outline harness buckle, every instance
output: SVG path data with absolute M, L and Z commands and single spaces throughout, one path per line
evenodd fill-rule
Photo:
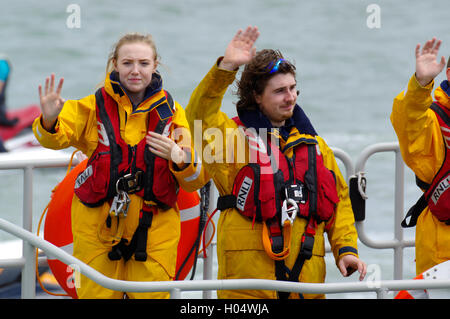
M 284 227 L 285 221 L 289 221 L 291 225 L 293 224 L 297 214 L 299 210 L 298 206 L 295 200 L 290 198 L 287 198 L 287 199 L 283 201 L 282 207 L 281 218 L 281 225 L 283 225 Z M 288 204 L 290 205 L 288 209 Z
M 119 191 L 118 193 L 113 199 L 110 209 L 109 214 L 116 217 L 121 215 L 126 218 L 128 210 L 129 207 L 130 199 L 128 195 L 125 191 Z
M 123 176 L 118 179 L 116 185 L 116 190 L 118 194 L 121 190 L 129 194 L 131 194 L 135 193 L 139 191 L 143 188 L 143 171 L 138 170 L 135 174 L 127 174 Z

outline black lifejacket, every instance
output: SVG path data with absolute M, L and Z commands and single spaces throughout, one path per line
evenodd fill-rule
M 416 175 L 416 182 L 419 187 L 424 190 L 424 194 L 420 197 L 418 201 L 408 212 L 405 218 L 402 222 L 402 227 L 412 227 L 416 225 L 418 217 L 425 208 L 428 207 L 433 215 L 441 222 L 450 225 L 450 110 L 436 102 L 434 102 L 430 107 L 435 113 L 438 120 L 443 138 L 443 143 L 445 147 L 445 154 L 443 163 L 437 173 L 429 184 L 421 180 Z M 409 222 L 406 221 L 410 218 Z
M 127 144 L 120 135 L 120 121 L 118 111 L 118 106 L 114 99 L 102 88 L 96 92 L 96 108 L 99 137 L 97 147 L 89 159 L 85 170 L 77 177 L 75 185 L 75 193 L 86 206 L 93 207 L 98 206 L 117 195 L 119 189 L 130 194 L 135 193 L 140 196 L 146 201 L 151 201 L 163 209 L 175 206 L 177 198 L 178 185 L 169 168 L 168 161 L 153 154 L 146 146 L 145 137 L 137 144 L 132 146 Z M 154 108 L 149 115 L 148 129 L 161 134 L 166 126 L 171 121 L 170 117 L 162 121 Z M 168 93 L 165 102 L 173 109 L 173 101 Z

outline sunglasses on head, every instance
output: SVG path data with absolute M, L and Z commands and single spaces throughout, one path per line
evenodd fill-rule
M 286 60 L 282 58 L 279 58 L 275 63 L 275 64 L 272 62 L 271 61 L 267 68 L 270 75 L 278 71 L 279 67 L 281 63 L 286 62 Z

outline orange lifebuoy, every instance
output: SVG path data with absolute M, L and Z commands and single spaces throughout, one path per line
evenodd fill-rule
M 418 290 L 402 290 L 398 292 L 394 299 L 428 299 L 428 294 L 426 290 L 422 289 Z M 413 279 L 417 280 L 424 279 L 423 274 L 420 274 Z
M 200 214 L 200 198 L 197 192 L 189 193 L 181 188 L 179 189 L 177 204 L 180 211 L 181 227 L 181 235 L 178 247 L 176 269 L 176 280 L 184 280 L 188 274 L 192 267 L 195 259 L 195 253 L 190 253 L 198 237 Z
M 85 169 L 87 162 L 87 158 L 71 170 L 53 191 L 47 211 L 44 228 L 44 239 L 72 254 L 73 250 L 73 238 L 71 226 L 71 206 L 74 190 L 75 179 L 81 171 Z M 185 261 L 198 236 L 200 213 L 200 199 L 197 192 L 187 192 L 180 188 L 177 203 L 180 211 L 181 225 L 181 237 L 178 246 L 176 274 L 179 274 L 178 279 L 183 280 L 191 270 L 195 259 L 194 253 Z M 48 257 L 48 263 L 50 268 L 60 286 L 73 298 L 77 298 L 72 268 L 58 260 Z M 180 268 L 184 263 L 184 267 Z
M 450 292 L 447 290 L 433 289 L 429 290 L 425 289 L 410 290 L 402 290 L 398 292 L 394 299 L 439 299 L 448 298 Z M 434 266 L 415 277 L 414 280 L 438 280 L 443 279 L 448 280 L 450 276 L 450 259 Z
M 68 253 L 73 254 L 73 238 L 71 226 L 71 207 L 74 191 L 75 180 L 79 173 L 85 169 L 88 160 L 84 160 L 69 172 L 63 180 L 57 185 L 52 194 L 51 200 L 48 206 L 44 227 L 44 239 L 63 249 Z M 77 296 L 74 281 L 72 268 L 58 260 L 48 257 L 48 263 L 51 270 L 59 284 L 67 293 L 70 296 L 75 299 Z

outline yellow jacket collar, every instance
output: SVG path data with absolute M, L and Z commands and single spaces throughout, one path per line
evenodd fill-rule
M 449 82 L 446 80 L 441 83 L 441 84 L 435 91 L 435 97 L 437 101 L 438 102 L 442 105 L 450 109 L 450 89 Z
M 106 91 L 117 103 L 123 107 L 128 114 L 137 113 L 148 112 L 156 109 L 161 119 L 163 120 L 173 115 L 173 109 L 168 105 L 166 95 L 162 87 L 162 77 L 157 73 L 153 73 L 151 84 L 147 87 L 144 100 L 134 107 L 126 92 L 120 82 L 117 72 L 113 71 L 106 76 L 104 86 Z

